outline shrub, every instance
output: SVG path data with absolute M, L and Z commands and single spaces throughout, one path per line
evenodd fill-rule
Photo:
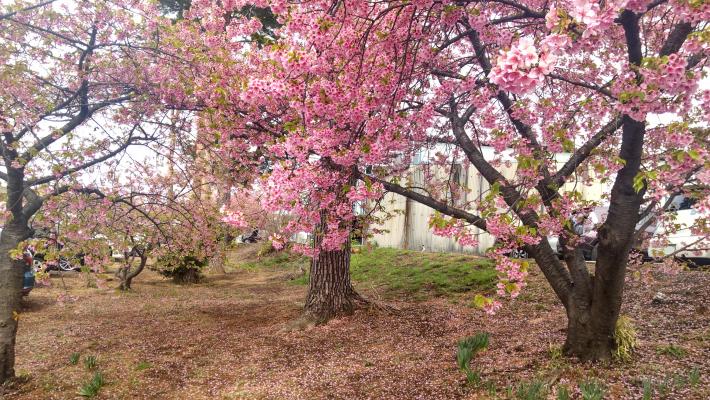
M 262 257 L 268 255 L 277 251 L 277 249 L 273 246 L 273 242 L 270 240 L 266 240 L 262 242 L 262 243 L 259 247 L 259 249 L 257 253 L 257 257 Z
M 637 345 L 637 338 L 636 331 L 631 319 L 626 316 L 620 316 L 617 321 L 617 322 L 614 334 L 615 345 L 616 345 L 613 355 L 615 359 L 624 362 L 630 360 L 633 352 Z
M 208 265 L 208 260 L 191 254 L 167 254 L 158 258 L 153 268 L 162 275 L 171 279 L 176 283 L 196 283 L 202 278 L 202 269 Z

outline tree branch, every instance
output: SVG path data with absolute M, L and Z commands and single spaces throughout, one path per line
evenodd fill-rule
M 364 182 L 367 179 L 382 184 L 387 191 L 398 194 L 411 199 L 417 202 L 427 206 L 443 214 L 459 219 L 464 220 L 485 231 L 486 227 L 485 220 L 478 216 L 451 206 L 444 202 L 439 201 L 429 196 L 419 193 L 415 191 L 387 181 L 379 178 L 375 176 L 366 174 L 356 171 L 356 177 Z
M 50 175 L 30 180 L 25 183 L 25 187 L 31 187 L 57 180 L 105 161 L 115 156 L 123 151 L 131 145 L 142 139 L 133 137 L 133 132 L 137 126 L 134 126 L 125 142 L 115 149 L 101 156 L 74 167 L 67 169 L 56 175 Z
M 6 14 L 0 15 L 0 20 L 8 19 L 13 17 L 14 16 L 19 13 L 27 12 L 50 4 L 56 1 L 57 0 L 47 0 L 34 5 L 23 8 Z

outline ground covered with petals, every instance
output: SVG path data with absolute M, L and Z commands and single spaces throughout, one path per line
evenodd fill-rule
M 86 288 L 86 278 L 78 274 L 52 277 L 53 288 L 36 288 L 24 302 L 17 345 L 17 379 L 3 389 L 6 399 L 72 399 L 94 373 L 85 363 L 87 356 L 97 356 L 96 370 L 101 371 L 106 382 L 95 398 L 106 399 L 426 399 L 555 398 L 560 387 L 568 387 L 572 398 L 581 398 L 579 383 L 598 382 L 608 399 L 640 399 L 650 389 L 654 398 L 710 399 L 710 313 L 708 309 L 710 273 L 696 270 L 657 276 L 651 284 L 630 281 L 623 313 L 632 319 L 638 334 L 638 350 L 628 363 L 582 364 L 559 356 L 565 328 L 564 313 L 536 268 L 532 269 L 529 288 L 494 316 L 488 316 L 470 305 L 476 290 L 449 292 L 430 285 L 417 286 L 417 293 L 393 290 L 382 282 L 355 281 L 357 289 L 370 298 L 387 303 L 392 309 L 358 310 L 354 316 L 334 320 L 326 325 L 293 331 L 284 330 L 299 316 L 306 289 L 298 275 L 298 258 L 276 263 L 265 261 L 262 267 L 256 259 L 223 275 L 208 275 L 202 284 L 179 287 L 149 271 L 135 279 L 132 293 L 120 293 L 112 289 Z M 471 386 L 456 365 L 457 340 L 482 331 L 490 333 L 490 348 L 473 359 L 471 368 L 480 371 L 481 382 Z M 56 300 L 64 290 L 62 280 L 76 299 Z M 524 397 L 526 391 L 541 385 L 540 397 Z M 662 301 L 652 301 L 659 291 L 664 295 Z M 377 276 L 370 271 L 357 276 Z M 417 255 L 432 260 L 436 255 Z M 473 256 L 470 263 L 481 264 Z

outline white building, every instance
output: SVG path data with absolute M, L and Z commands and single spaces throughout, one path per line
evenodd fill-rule
M 476 228 L 473 229 L 478 233 L 478 247 L 462 246 L 453 238 L 434 235 L 429 226 L 430 216 L 435 212 L 431 208 L 394 193 L 387 193 L 382 202 L 383 207 L 390 213 L 395 215 L 379 225 L 370 225 L 371 228 L 382 229 L 384 233 L 374 234 L 368 241 L 383 247 L 387 247 L 438 252 L 461 252 L 477 254 L 484 254 L 487 249 L 493 245 L 495 238 L 491 235 Z M 483 197 L 489 188 L 488 184 L 472 165 L 468 170 L 459 171 L 457 178 L 461 185 L 467 189 L 465 201 Z M 608 192 L 608 185 L 601 182 L 596 182 L 591 185 L 583 185 L 580 178 L 579 183 L 567 183 L 562 190 L 576 190 L 581 193 L 582 198 L 589 200 L 600 200 L 603 193 Z M 424 178 L 423 164 L 415 164 L 410 167 L 408 186 L 417 187 L 425 187 Z M 511 156 L 509 167 L 500 168 L 503 175 L 510 179 L 514 176 L 517 166 L 515 161 Z M 562 165 L 569 157 L 569 153 L 562 153 L 557 156 L 558 167 Z M 484 156 L 488 159 L 493 158 L 493 149 L 489 147 L 483 147 Z M 442 177 L 447 177 L 451 171 L 447 169 L 440 169 Z

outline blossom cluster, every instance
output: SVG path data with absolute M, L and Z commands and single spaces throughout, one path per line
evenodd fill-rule
M 500 50 L 498 59 L 489 76 L 490 81 L 505 90 L 519 94 L 523 94 L 532 90 L 544 80 L 544 76 L 552 71 L 556 58 L 552 51 L 546 51 L 540 52 L 536 47 L 532 38 L 528 37 L 523 37 L 513 44 L 508 51 Z

